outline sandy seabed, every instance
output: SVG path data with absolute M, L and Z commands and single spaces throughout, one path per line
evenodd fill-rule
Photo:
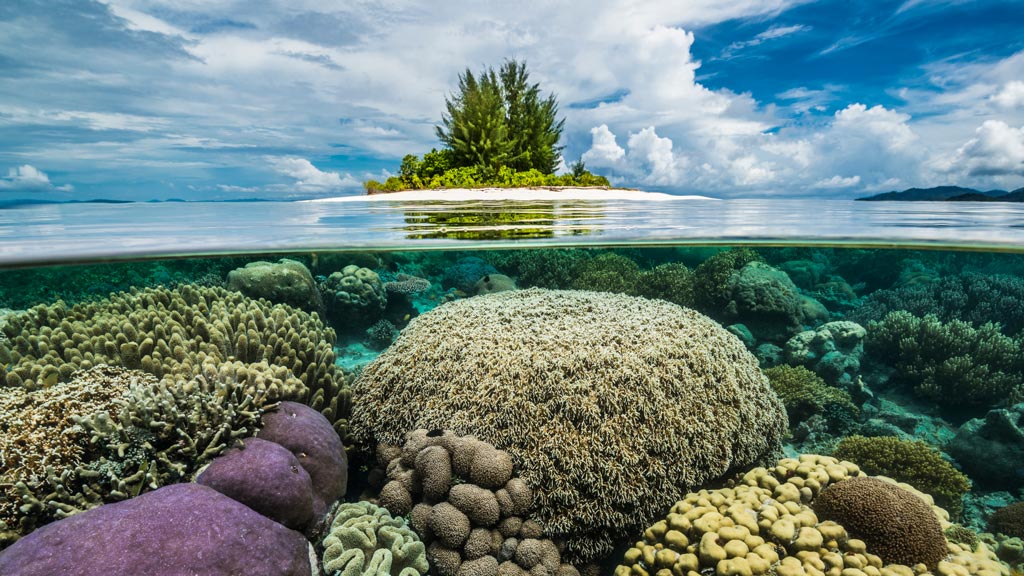
M 317 203 L 352 202 L 401 201 L 473 201 L 488 200 L 511 201 L 593 200 L 677 201 L 682 200 L 715 200 L 709 197 L 694 195 L 677 195 L 628 189 L 593 187 L 534 187 L 530 188 L 482 188 L 468 189 L 460 188 L 417 190 L 315 199 L 306 201 Z

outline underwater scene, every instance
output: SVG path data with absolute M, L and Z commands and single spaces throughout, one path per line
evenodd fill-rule
M 1007 251 L 752 244 L 625 246 L 293 252 L 7 268 L 0 276 L 0 574 L 223 574 L 511 576 L 515 575 L 716 576 L 990 576 L 1024 574 L 1024 253 Z

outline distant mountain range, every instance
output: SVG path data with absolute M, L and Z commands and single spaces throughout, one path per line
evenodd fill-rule
M 63 200 L 32 198 L 21 198 L 0 200 L 0 209 L 27 206 L 69 204 L 121 204 L 144 203 L 184 203 L 213 202 L 228 203 L 293 201 L 291 200 L 274 200 L 259 198 L 229 199 L 221 200 L 187 200 L 175 198 L 162 200 L 155 199 L 142 201 L 105 199 L 75 200 Z
M 878 194 L 873 196 L 855 199 L 861 201 L 970 201 L 993 202 L 1024 202 L 1024 188 L 1020 188 L 1010 192 L 1003 190 L 997 190 L 981 191 L 969 188 L 954 186 L 940 186 L 931 188 L 912 188 L 902 191 L 892 191 Z

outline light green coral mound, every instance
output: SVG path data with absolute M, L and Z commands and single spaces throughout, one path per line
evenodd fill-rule
M 893 378 L 898 382 L 909 386 L 920 396 L 950 408 L 986 408 L 1008 400 L 1012 403 L 1024 397 L 1024 340 L 1005 336 L 997 324 L 987 323 L 977 328 L 966 322 L 955 320 L 945 323 L 933 315 L 918 317 L 904 311 L 895 311 L 885 316 L 883 320 L 869 322 L 865 350 L 875 360 L 896 368 Z
M 328 576 L 420 576 L 426 574 L 429 568 L 424 544 L 403 519 L 395 518 L 385 509 L 368 502 L 340 503 L 334 511 L 334 517 L 328 534 L 323 541 L 323 569 Z
M 805 421 L 812 416 L 820 414 L 826 417 L 830 430 L 841 431 L 849 429 L 856 421 L 859 415 L 859 409 L 852 401 L 847 392 L 827 385 L 824 380 L 813 372 L 801 366 L 796 367 L 784 365 L 763 370 L 773 389 L 783 402 L 792 425 Z
M 852 436 L 840 441 L 832 455 L 836 458 L 856 463 L 868 474 L 885 476 L 910 484 L 916 488 L 933 496 L 937 504 L 947 509 L 955 519 L 962 511 L 962 498 L 971 488 L 970 479 L 941 457 L 939 452 L 924 442 L 903 440 L 897 437 L 874 437 Z

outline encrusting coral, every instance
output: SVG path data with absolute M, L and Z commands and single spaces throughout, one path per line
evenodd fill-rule
M 323 568 L 326 576 L 420 576 L 426 574 L 429 568 L 424 544 L 403 519 L 394 517 L 385 509 L 368 502 L 339 503 L 332 512 L 333 517 L 328 533 L 323 541 Z
M 723 576 L 820 576 L 824 575 L 861 576 L 1006 576 L 1010 573 L 986 544 L 971 545 L 948 542 L 940 530 L 951 527 L 946 511 L 933 505 L 929 496 L 887 479 L 866 478 L 855 464 L 819 455 L 801 455 L 798 459 L 786 458 L 769 468 L 755 468 L 722 488 L 691 493 L 672 507 L 667 517 L 651 526 L 637 543 L 624 554 L 623 561 L 615 570 L 615 576 L 697 576 L 708 573 Z M 863 480 L 887 484 L 900 491 L 897 499 L 918 498 L 921 506 L 909 505 L 930 515 L 938 532 L 910 530 L 924 539 L 924 543 L 900 537 L 886 543 L 915 564 L 909 565 L 886 563 L 870 543 L 849 527 L 820 517 L 812 506 L 827 490 Z M 894 521 L 892 511 L 882 510 L 875 514 L 861 514 L 868 530 L 887 529 L 883 525 Z M 877 504 L 860 498 L 848 504 L 855 509 L 862 504 L 865 511 L 877 508 Z M 942 546 L 942 557 L 937 559 L 937 546 Z
M 450 302 L 412 320 L 393 345 L 363 370 L 353 387 L 354 404 L 351 425 L 354 439 L 366 446 L 401 443 L 406 432 L 419 428 L 452 430 L 459 434 L 472 434 L 508 452 L 535 495 L 537 517 L 550 537 L 566 540 L 568 558 L 581 562 L 609 554 L 614 540 L 649 522 L 682 491 L 775 455 L 787 426 L 785 412 L 753 357 L 736 338 L 706 316 L 665 302 L 605 293 L 529 289 L 498 293 Z
M 3 330 L 9 340 L 0 344 L 0 361 L 8 363 L 8 371 L 0 371 L 0 385 L 34 390 L 67 381 L 75 371 L 103 364 L 120 366 L 153 374 L 168 388 L 201 374 L 230 376 L 247 394 L 264 397 L 266 401 L 285 400 L 302 401 L 322 412 L 340 432 L 344 429 L 349 395 L 343 388 L 347 378 L 334 363 L 334 331 L 324 326 L 319 317 L 281 304 L 275 305 L 220 288 L 184 285 L 175 289 L 156 288 L 112 294 L 109 298 L 68 308 L 62 303 L 39 305 L 9 319 Z
M 939 505 L 948 510 L 954 518 L 959 518 L 962 508 L 962 499 L 972 486 L 970 480 L 942 457 L 941 453 L 923 441 L 903 440 L 897 437 L 865 437 L 856 435 L 841 439 L 832 455 L 836 458 L 857 463 L 865 473 L 890 477 L 909 484 L 933 497 Z
M 419 429 L 408 434 L 404 446 L 379 444 L 377 450 L 379 464 L 386 470 L 386 482 L 380 492 L 379 503 L 396 516 L 410 515 L 412 525 L 428 544 L 427 554 L 438 576 L 455 576 L 465 574 L 501 574 L 507 576 L 525 576 L 527 572 L 543 570 L 550 576 L 578 576 L 577 570 L 569 564 L 563 564 L 558 546 L 551 540 L 543 537 L 543 527 L 530 517 L 534 496 L 533 491 L 515 473 L 511 455 L 472 436 L 458 436 L 449 431 Z

